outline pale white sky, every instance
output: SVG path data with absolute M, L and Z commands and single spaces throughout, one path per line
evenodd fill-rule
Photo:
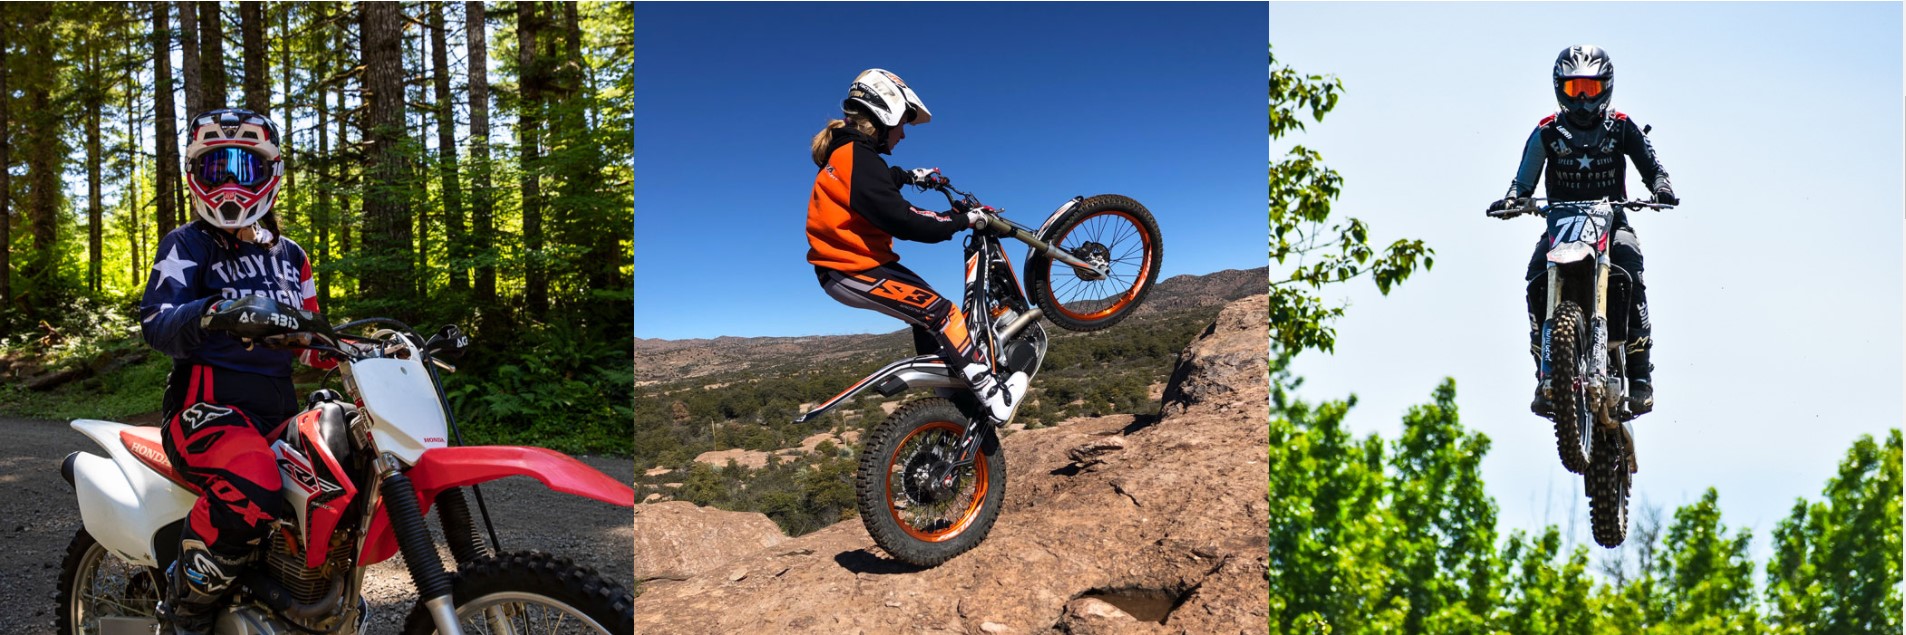
M 1377 242 L 1420 237 L 1436 250 L 1436 265 L 1384 298 L 1366 281 L 1338 294 L 1355 305 L 1339 326 L 1336 355 L 1306 354 L 1296 364 L 1308 400 L 1360 396 L 1348 422 L 1357 433 L 1396 438 L 1406 408 L 1425 401 L 1441 377 L 1456 377 L 1463 424 L 1494 442 L 1481 468 L 1504 532 L 1555 524 L 1591 546 L 1579 480 L 1558 465 L 1550 423 L 1527 413 L 1534 378 L 1527 347 L 1521 276 L 1541 224 L 1530 217 L 1501 222 L 1482 216 L 1485 205 L 1505 190 L 1532 126 L 1555 107 L 1548 76 L 1555 54 L 1570 44 L 1596 44 L 1611 52 L 1616 68 L 1614 106 L 1653 128 L 1652 139 L 1685 205 L 1668 213 L 1640 212 L 1633 221 L 1644 250 L 1655 336 L 1657 410 L 1636 422 L 1639 452 L 1638 497 L 1671 511 L 1716 486 L 1727 525 L 1753 530 L 1755 559 L 1765 562 L 1772 529 L 1800 496 L 1816 499 L 1853 439 L 1902 425 L 1902 90 L 1901 4 L 1273 3 L 1269 38 L 1280 64 L 1344 79 L 1342 105 L 1308 133 L 1272 143 L 1272 157 L 1282 157 L 1295 142 L 1316 149 L 1347 181 L 1336 210 L 1368 220 Z M 1630 196 L 1646 192 L 1630 169 Z

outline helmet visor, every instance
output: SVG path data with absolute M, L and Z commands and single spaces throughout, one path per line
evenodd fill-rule
M 204 187 L 215 187 L 228 182 L 247 187 L 254 187 L 268 181 L 274 176 L 271 162 L 253 152 L 237 147 L 222 147 L 208 150 L 199 156 L 192 167 L 192 175 Z
M 1562 90 L 1565 95 L 1575 98 L 1592 98 L 1600 96 L 1605 88 L 1605 84 L 1602 80 L 1591 78 L 1570 78 L 1563 81 Z

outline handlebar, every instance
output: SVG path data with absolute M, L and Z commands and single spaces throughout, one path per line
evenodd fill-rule
M 1515 206 L 1502 210 L 1485 212 L 1488 217 L 1505 219 L 1525 214 L 1539 214 L 1545 211 L 1538 206 L 1546 203 L 1550 206 L 1571 204 L 1580 205 L 1590 205 L 1607 203 L 1615 207 L 1630 210 L 1650 209 L 1659 210 L 1674 209 L 1676 205 L 1656 203 L 1643 199 L 1635 199 L 1624 201 L 1551 201 L 1546 198 L 1519 197 L 1514 200 Z

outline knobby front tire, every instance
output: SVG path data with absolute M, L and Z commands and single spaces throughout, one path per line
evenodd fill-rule
M 1154 286 L 1162 258 L 1162 241 L 1155 218 L 1141 203 L 1121 195 L 1100 195 L 1083 200 L 1054 221 L 1047 237 L 1062 250 L 1087 261 L 1102 260 L 1110 264 L 1109 276 L 1101 280 L 1084 280 L 1072 267 L 1042 254 L 1034 254 L 1026 264 L 1026 277 L 1030 296 L 1052 322 L 1071 331 L 1090 331 L 1108 328 L 1130 315 Z
M 461 566 L 453 578 L 453 596 L 457 615 L 465 633 L 515 632 L 520 633 L 569 633 L 599 635 L 633 635 L 633 596 L 629 591 L 589 567 L 575 563 L 568 558 L 537 551 L 520 551 L 479 558 Z M 420 601 L 407 617 L 404 632 L 410 635 L 429 635 L 438 632 L 427 608 Z M 510 628 L 498 629 L 489 619 L 506 619 Z
M 1006 482 L 1005 460 L 996 443 L 976 442 L 978 456 L 970 467 L 960 469 L 950 491 L 931 491 L 929 474 L 952 459 L 958 451 L 958 441 L 967 419 L 958 407 L 944 398 L 929 398 L 908 403 L 874 428 L 862 450 L 855 480 L 858 512 L 874 542 L 897 560 L 924 567 L 936 566 L 979 545 L 990 531 L 1002 508 Z
M 1581 375 L 1587 366 L 1581 358 L 1582 349 L 1589 341 L 1587 324 L 1580 306 L 1572 301 L 1563 301 L 1557 308 L 1550 335 L 1550 388 L 1552 417 L 1558 452 L 1563 466 L 1572 473 L 1583 474 L 1588 465 L 1593 443 L 1591 432 L 1594 425 Z

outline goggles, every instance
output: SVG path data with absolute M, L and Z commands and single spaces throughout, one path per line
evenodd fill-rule
M 191 167 L 193 177 L 204 187 L 215 187 L 228 182 L 245 187 L 254 187 L 270 180 L 275 175 L 272 162 L 246 149 L 237 147 L 222 147 L 208 150 L 199 156 Z
M 1564 95 L 1576 98 L 1593 98 L 1602 94 L 1605 85 L 1602 80 L 1590 78 L 1571 78 L 1563 80 L 1562 91 Z

